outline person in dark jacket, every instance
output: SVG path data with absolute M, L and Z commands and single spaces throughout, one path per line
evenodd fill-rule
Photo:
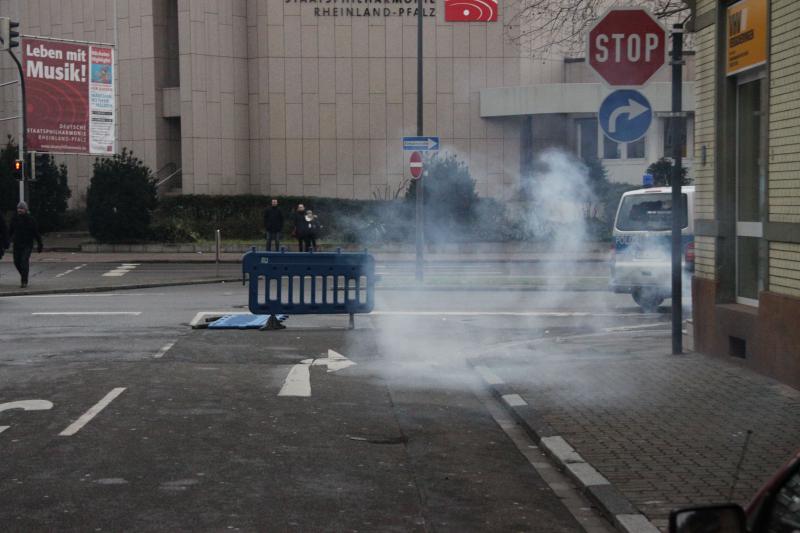
M 17 206 L 17 212 L 11 220 L 9 233 L 11 242 L 13 243 L 13 252 L 14 264 L 21 277 L 21 287 L 25 288 L 28 284 L 30 256 L 33 248 L 34 240 L 37 244 L 37 251 L 41 254 L 43 247 L 42 240 L 35 220 L 28 212 L 28 205 L 22 200 Z
M 298 242 L 298 252 L 304 252 L 305 236 L 305 229 L 306 225 L 305 216 L 305 209 L 303 204 L 298 204 L 293 215 L 293 225 L 294 223 L 293 235 Z
M 283 215 L 278 207 L 278 203 L 277 199 L 272 199 L 271 206 L 264 211 L 264 225 L 266 232 L 266 250 L 271 252 L 271 245 L 274 240 L 275 244 L 275 251 L 280 251 L 280 246 L 281 232 L 283 231 L 284 221 Z

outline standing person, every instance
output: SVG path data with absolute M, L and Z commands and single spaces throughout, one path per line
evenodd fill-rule
M 41 254 L 43 247 L 42 240 L 35 220 L 28 212 L 28 205 L 22 200 L 17 206 L 17 212 L 13 217 L 10 224 L 10 239 L 13 244 L 13 252 L 14 264 L 21 277 L 21 287 L 24 288 L 28 286 L 28 281 L 30 257 L 35 240 L 37 244 L 37 252 Z
M 280 244 L 281 234 L 283 230 L 284 223 L 284 219 L 283 215 L 278 207 L 278 199 L 272 199 L 271 206 L 264 211 L 264 225 L 266 233 L 266 250 L 271 252 L 271 245 L 274 240 L 275 244 L 275 251 L 280 251 Z
M 298 240 L 298 252 L 304 252 L 305 234 L 305 209 L 303 204 L 298 204 L 293 216 L 294 229 L 293 230 L 293 236 Z
M 313 214 L 313 211 L 308 210 L 304 218 L 304 223 L 306 251 L 317 251 L 317 239 L 322 226 L 320 224 L 317 216 Z

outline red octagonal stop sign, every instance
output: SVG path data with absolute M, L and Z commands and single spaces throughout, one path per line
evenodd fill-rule
M 614 86 L 642 86 L 666 63 L 667 51 L 667 33 L 661 25 L 647 10 L 638 8 L 621 9 L 612 9 L 594 25 L 589 33 L 587 57 L 590 67 L 608 84 Z

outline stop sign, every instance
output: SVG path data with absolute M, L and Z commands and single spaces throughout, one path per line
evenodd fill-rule
M 589 33 L 587 57 L 589 66 L 610 86 L 642 86 L 666 63 L 667 51 L 667 33 L 660 23 L 645 9 L 635 8 L 612 9 L 594 25 Z
M 418 179 L 421 175 L 423 168 L 422 160 L 420 152 L 415 151 L 411 153 L 409 166 L 411 174 L 414 179 Z

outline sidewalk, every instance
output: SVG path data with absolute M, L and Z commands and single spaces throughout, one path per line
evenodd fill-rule
M 668 331 L 590 335 L 516 346 L 513 353 L 488 353 L 473 363 L 487 384 L 525 428 L 571 476 L 577 480 L 623 531 L 654 531 L 653 525 L 665 531 L 669 510 L 683 506 L 730 501 L 729 495 L 748 430 L 753 430 L 732 500 L 745 505 L 758 489 L 800 446 L 800 391 L 744 369 L 733 360 L 729 361 L 694 353 L 672 356 Z

